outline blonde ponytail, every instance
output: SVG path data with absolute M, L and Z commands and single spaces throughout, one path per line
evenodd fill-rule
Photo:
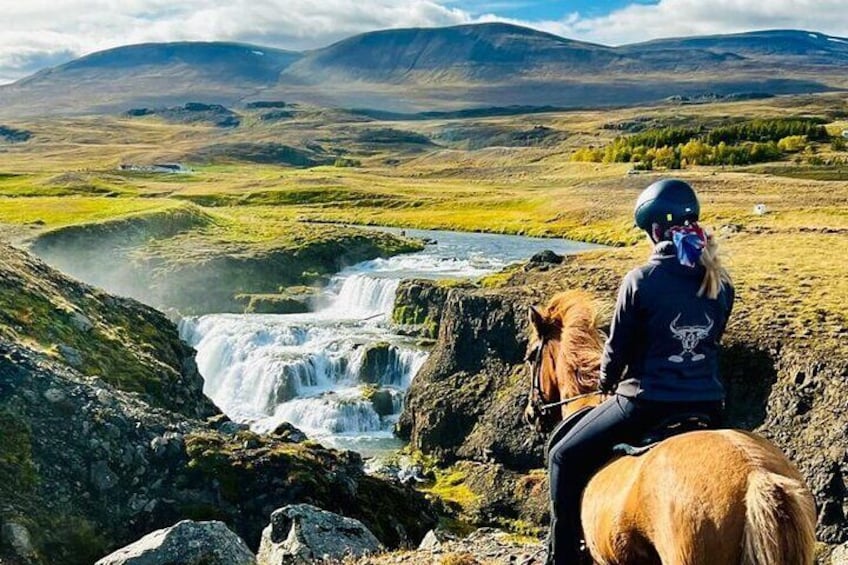
M 700 259 L 700 263 L 705 269 L 705 274 L 700 288 L 698 292 L 698 296 L 706 296 L 711 299 L 717 298 L 724 284 L 730 284 L 731 280 L 729 274 L 722 264 L 719 254 L 719 245 L 717 239 L 711 234 L 706 234 L 706 244 L 703 249 Z

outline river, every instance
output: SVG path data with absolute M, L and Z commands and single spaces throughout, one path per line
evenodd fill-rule
M 429 354 L 416 340 L 393 333 L 389 320 L 399 281 L 411 278 L 446 279 L 473 278 L 499 271 L 510 263 L 525 260 L 540 250 L 550 249 L 564 255 L 597 247 L 562 239 L 545 239 L 516 236 L 425 230 L 405 230 L 407 236 L 436 241 L 420 252 L 356 264 L 335 275 L 309 314 L 279 315 L 241 314 L 216 314 L 184 319 L 180 326 L 182 337 L 197 349 L 197 363 L 205 382 L 204 391 L 232 420 L 248 424 L 257 432 L 269 432 L 282 422 L 290 422 L 314 439 L 328 446 L 355 450 L 367 456 L 399 448 L 402 443 L 393 436 L 393 428 L 403 408 L 404 393 Z

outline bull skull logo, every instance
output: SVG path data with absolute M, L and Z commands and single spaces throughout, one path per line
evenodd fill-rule
M 669 327 L 674 337 L 682 342 L 683 350 L 679 355 L 673 355 L 668 358 L 672 363 L 683 363 L 687 355 L 691 358 L 691 361 L 696 362 L 703 360 L 706 355 L 694 352 L 701 340 L 706 339 L 714 325 L 714 321 L 707 315 L 705 315 L 708 323 L 706 326 L 676 326 L 682 314 L 678 314 L 676 318 L 672 321 Z

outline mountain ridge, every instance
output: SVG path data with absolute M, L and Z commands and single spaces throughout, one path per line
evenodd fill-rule
M 486 23 L 437 28 L 413 28 L 380 30 L 352 36 L 319 49 L 297 52 L 244 43 L 216 42 L 144 43 L 95 52 L 56 67 L 45 69 L 9 85 L 0 86 L 0 116 L 117 112 L 133 106 L 171 105 L 194 101 L 232 105 L 252 100 L 277 98 L 324 105 L 398 111 L 451 110 L 487 105 L 529 105 L 598 106 L 654 102 L 670 96 L 698 95 L 706 90 L 726 94 L 743 91 L 778 94 L 827 91 L 848 88 L 844 70 L 848 65 L 848 39 L 802 30 L 766 30 L 732 34 L 662 39 L 614 47 L 568 39 L 541 31 L 505 23 Z

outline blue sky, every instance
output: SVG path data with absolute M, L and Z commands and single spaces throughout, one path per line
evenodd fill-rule
M 297 50 L 321 47 L 354 34 L 380 29 L 408 27 L 432 27 L 495 21 L 506 21 L 570 38 L 611 45 L 618 45 L 665 37 L 727 33 L 766 29 L 801 29 L 848 37 L 848 11 L 844 0 L 357 0 L 0 0 L 0 12 L 3 16 L 3 31 L 0 35 L 0 84 L 12 82 L 47 66 L 53 66 L 91 52 L 133 43 L 177 41 L 236 41 Z
M 473 14 L 478 15 L 493 13 L 508 18 L 533 21 L 558 20 L 563 19 L 574 13 L 578 13 L 585 17 L 594 17 L 606 15 L 617 9 L 623 8 L 631 4 L 657 4 L 655 0 L 643 0 L 636 2 L 624 0 L 517 0 L 457 0 L 455 4 Z

